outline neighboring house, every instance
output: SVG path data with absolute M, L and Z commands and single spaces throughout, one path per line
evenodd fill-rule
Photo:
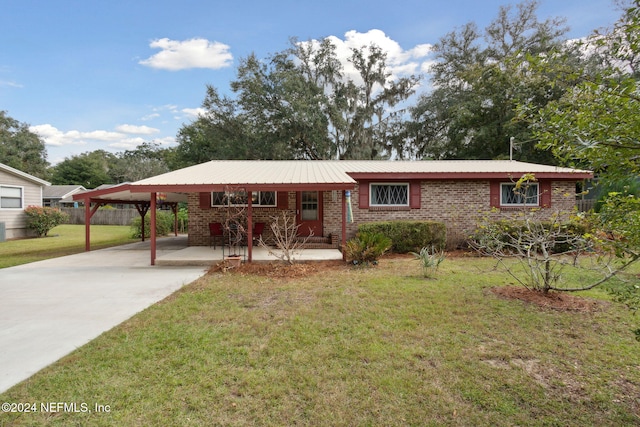
M 337 247 L 356 233 L 358 224 L 373 221 L 406 219 L 440 221 L 446 223 L 450 247 L 464 240 L 480 216 L 495 207 L 495 216 L 506 210 L 539 208 L 540 215 L 544 217 L 559 209 L 572 209 L 576 202 L 576 182 L 594 177 L 590 171 L 511 161 L 489 161 L 212 161 L 135 182 L 111 191 L 85 193 L 85 201 L 133 200 L 150 201 L 152 194 L 161 193 L 171 202 L 187 199 L 189 216 L 189 245 L 209 245 L 209 222 L 223 222 L 229 201 L 246 206 L 250 224 L 260 222 L 271 223 L 274 216 L 283 211 L 289 212 L 300 225 L 299 232 L 325 238 L 325 244 Z M 523 174 L 534 174 L 537 180 L 523 196 L 512 192 L 516 182 Z
M 43 206 L 54 207 L 74 207 L 75 202 L 72 197 L 73 195 L 86 190 L 86 188 L 81 185 L 51 185 L 43 188 Z
M 29 206 L 42 206 L 43 194 L 43 188 L 52 184 L 41 179 L 0 163 L 0 223 L 4 224 L 6 239 L 25 237 L 29 234 L 26 225 L 26 215 L 23 210 Z

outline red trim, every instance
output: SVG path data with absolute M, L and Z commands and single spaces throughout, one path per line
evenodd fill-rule
M 248 204 L 247 202 L 247 246 L 248 254 L 247 262 L 252 263 L 253 237 L 253 213 L 252 196 L 252 192 L 248 190 L 247 195 Z
M 501 206 L 501 200 L 500 187 L 501 181 L 496 180 L 490 182 L 490 207 L 495 208 L 500 208 Z
M 551 180 L 539 181 L 539 195 L 540 199 L 539 201 L 540 207 L 547 208 L 551 208 L 552 198 L 552 193 Z
M 342 209 L 341 240 L 341 250 L 343 257 L 343 261 L 346 261 L 346 253 L 345 249 L 346 241 L 346 232 L 347 212 L 346 197 L 346 193 L 344 190 L 342 193 L 342 199 L 341 204 Z
M 350 173 L 346 173 L 357 181 L 367 180 L 372 181 L 381 181 L 416 180 L 442 180 L 446 179 L 459 180 L 475 180 L 504 179 L 517 180 L 525 173 L 506 173 L 490 172 L 486 173 L 474 172 L 454 172 L 414 173 L 391 173 L 369 172 Z M 580 180 L 593 178 L 593 173 L 587 173 L 549 172 L 541 173 L 534 173 L 537 179 L 570 180 Z
M 279 184 L 233 184 L 233 188 L 241 188 L 247 191 L 320 191 L 352 189 L 356 183 L 350 182 L 346 183 L 333 183 L 329 184 L 317 183 L 301 183 Z M 181 192 L 186 193 L 220 191 L 224 191 L 231 186 L 228 184 L 196 184 L 192 185 L 136 185 L 131 187 L 130 191 L 133 193 L 147 193 L 151 191 L 166 192 Z
M 362 209 L 368 209 L 369 207 L 369 192 L 370 190 L 368 181 L 360 181 L 359 184 L 359 208 Z
M 211 192 L 201 192 L 199 195 L 199 205 L 200 209 L 204 210 L 211 209 L 211 202 L 212 204 L 211 197 Z
M 151 212 L 150 223 L 150 235 L 151 243 L 150 241 L 151 251 L 151 266 L 155 265 L 156 255 L 156 193 L 153 191 L 150 195 L 151 200 L 150 201 L 150 208 Z
M 410 181 L 410 197 L 409 195 L 410 202 L 410 209 L 420 209 L 421 205 L 421 181 Z
M 281 210 L 287 210 L 288 208 L 288 192 L 286 191 L 281 191 L 277 192 L 277 208 Z

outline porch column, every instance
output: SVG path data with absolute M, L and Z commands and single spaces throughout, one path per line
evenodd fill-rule
M 346 244 L 346 229 L 347 213 L 346 194 L 346 190 L 342 190 L 342 215 L 341 244 L 343 261 L 347 262 L 346 261 L 346 254 L 344 248 Z
M 97 200 L 93 209 L 90 207 L 91 203 L 91 199 L 87 198 L 85 201 L 85 251 L 90 251 L 90 222 L 92 217 L 99 208 L 103 203 Z
M 252 192 L 248 190 L 247 195 L 248 202 L 247 207 L 247 240 L 248 256 L 247 261 L 252 263 L 253 235 L 253 229 L 252 206 Z
M 89 197 L 84 199 L 85 209 L 85 251 L 90 251 L 90 228 L 91 214 L 90 201 Z
M 150 222 L 150 228 L 151 228 L 150 232 L 151 260 L 151 266 L 155 265 L 156 253 L 156 192 L 152 192 L 150 195 L 150 207 L 151 211 Z

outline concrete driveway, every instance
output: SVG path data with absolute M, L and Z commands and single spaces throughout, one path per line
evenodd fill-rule
M 127 245 L 48 260 L 0 270 L 0 394 L 33 374 L 153 304 L 163 299 L 184 285 L 194 281 L 205 273 L 204 267 L 182 267 L 150 266 L 149 246 L 147 242 Z M 158 255 L 184 247 L 179 237 L 158 239 Z

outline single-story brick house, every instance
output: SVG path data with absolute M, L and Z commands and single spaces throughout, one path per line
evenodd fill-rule
M 246 207 L 248 242 L 251 242 L 252 225 L 259 222 L 270 223 L 275 214 L 286 211 L 296 218 L 301 233 L 326 238 L 325 244 L 338 247 L 355 234 L 359 223 L 372 221 L 406 219 L 416 219 L 442 221 L 446 224 L 450 241 L 462 240 L 474 226 L 479 215 L 492 209 L 505 210 L 539 208 L 540 215 L 546 216 L 559 209 L 572 209 L 575 205 L 576 182 L 594 177 L 589 171 L 513 161 L 492 160 L 472 161 L 221 161 L 207 162 L 121 186 L 111 190 L 91 191 L 74 196 L 74 200 L 85 200 L 86 214 L 90 220 L 90 203 L 128 202 L 148 205 L 153 213 L 158 193 L 166 204 L 187 201 L 189 214 L 189 245 L 210 245 L 209 222 L 223 222 L 230 199 Z M 529 186 L 526 196 L 513 193 L 515 183 L 523 174 L 534 174 L 537 181 Z M 249 243 L 249 260 L 251 260 L 251 243 Z M 152 264 L 154 259 L 152 244 Z
M 29 235 L 26 225 L 26 215 L 23 210 L 29 206 L 42 206 L 43 188 L 52 184 L 41 179 L 11 167 L 4 164 L 0 163 L 0 223 L 4 223 L 3 224 L 6 239 L 25 237 Z

